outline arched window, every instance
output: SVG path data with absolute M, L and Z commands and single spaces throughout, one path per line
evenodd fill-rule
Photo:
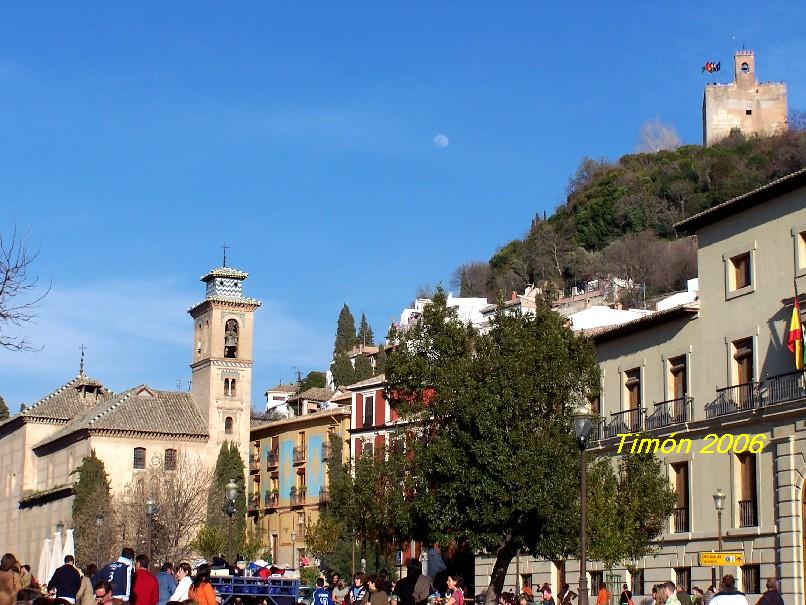
M 225 377 L 224 382 L 224 393 L 225 397 L 229 397 L 230 395 L 230 379 Z
M 143 446 L 134 448 L 133 467 L 135 469 L 145 469 L 146 450 Z
M 233 418 L 229 416 L 225 418 L 225 434 L 232 434 L 233 430 Z
M 238 336 L 238 322 L 234 319 L 230 319 L 226 321 L 225 328 L 225 349 L 224 358 L 237 358 Z
M 742 73 L 746 73 L 745 74 L 749 72 L 749 65 L 747 62 L 743 62 L 740 67 Z
M 232 378 L 234 379 L 230 379 L 230 396 L 235 398 L 236 394 L 236 379 Z

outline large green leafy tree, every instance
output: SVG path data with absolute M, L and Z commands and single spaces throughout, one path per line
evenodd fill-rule
M 112 512 L 110 489 L 110 485 L 103 461 L 97 457 L 93 449 L 91 454 L 83 458 L 82 463 L 72 472 L 79 477 L 74 486 L 74 498 L 72 510 L 76 558 L 78 565 L 84 566 L 92 562 L 102 565 L 112 556 L 114 532 L 107 529 L 115 523 Z M 103 515 L 103 523 L 100 527 L 96 522 L 97 515 Z
M 233 553 L 237 554 L 243 545 L 245 534 L 246 502 L 244 464 L 237 446 L 232 443 L 224 443 L 221 447 L 216 463 L 207 500 L 207 527 L 217 529 L 224 538 L 224 546 L 227 546 L 228 525 L 229 520 L 224 511 L 225 497 L 225 485 L 233 479 L 238 486 L 238 495 L 235 502 L 236 510 L 232 517 L 233 545 Z
M 303 392 L 311 388 L 322 388 L 326 386 L 326 377 L 324 372 L 318 371 L 311 371 L 299 382 L 299 392 Z
M 485 549 L 496 556 L 486 600 L 493 603 L 502 590 L 506 572 L 517 551 L 524 549 L 537 557 L 560 558 L 574 554 L 578 548 L 579 506 L 578 452 L 573 433 L 570 408 L 580 393 L 597 393 L 599 386 L 599 371 L 590 341 L 573 333 L 558 314 L 541 300 L 534 316 L 505 313 L 501 307 L 484 336 L 457 320 L 454 309 L 447 309 L 445 293 L 440 289 L 424 311 L 422 320 L 402 334 L 389 334 L 398 344 L 387 360 L 386 375 L 390 399 L 406 419 L 416 421 L 420 429 L 408 434 L 409 460 L 407 493 L 412 494 L 406 516 L 414 539 L 445 542 L 465 534 L 474 549 Z M 606 515 L 610 523 L 618 510 L 594 507 L 589 516 Z M 655 494 L 637 494 L 646 513 Z M 656 537 L 651 532 L 641 536 L 644 544 Z M 627 554 L 623 548 L 612 556 L 621 559 Z

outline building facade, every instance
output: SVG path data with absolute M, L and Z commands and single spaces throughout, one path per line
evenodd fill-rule
M 742 50 L 735 53 L 734 60 L 735 73 L 733 82 L 726 84 L 712 83 L 705 86 L 703 105 L 703 144 L 708 147 L 730 135 L 731 131 L 736 129 L 747 135 L 768 136 L 782 132 L 787 129 L 787 89 L 785 83 L 760 83 L 756 81 L 755 60 L 753 51 Z
M 0 525 L 0 543 L 21 560 L 36 565 L 45 538 L 51 537 L 58 521 L 70 528 L 73 497 L 74 470 L 93 449 L 104 463 L 114 498 L 127 493 L 148 469 L 176 470 L 182 460 L 213 466 L 222 442 L 236 442 L 245 456 L 248 450 L 253 316 L 260 302 L 243 296 L 242 285 L 248 274 L 222 266 L 201 278 L 206 285 L 206 298 L 189 311 L 194 320 L 191 370 L 193 378 L 192 392 L 159 391 L 144 384 L 117 393 L 84 373 L 83 358 L 79 374 L 18 414 L 0 424 L 0 455 L 4 484 L 0 496 L 0 508 L 5 522 Z M 153 496 L 159 500 L 159 489 Z M 81 566 L 91 561 L 78 561 Z
M 806 171 L 801 171 L 681 222 L 677 228 L 698 235 L 699 298 L 617 326 L 591 331 L 602 373 L 602 390 L 597 406 L 603 421 L 591 445 L 591 454 L 628 455 L 634 444 L 657 451 L 678 498 L 675 513 L 669 520 L 658 554 L 635 562 L 640 572 L 631 576 L 625 569 L 615 569 L 611 576 L 596 562 L 589 564 L 589 586 L 609 579 L 614 586 L 627 581 L 636 595 L 647 595 L 653 584 L 671 579 L 687 588 L 711 584 L 713 568 L 699 566 L 699 553 L 718 549 L 720 533 L 724 550 L 742 552 L 744 565 L 724 568 L 724 573 L 732 573 L 752 603 L 763 588 L 766 577 L 780 577 L 785 601 L 797 605 L 804 603 L 804 521 L 806 456 L 806 375 L 798 369 L 786 344 L 795 293 L 806 291 Z M 522 574 L 536 574 L 534 579 L 577 582 L 579 565 L 574 561 L 552 563 L 523 558 Z M 720 488 L 726 495 L 720 532 L 713 494 Z M 477 579 L 483 580 L 491 567 L 477 566 Z M 635 440 L 639 432 L 647 441 Z
M 350 424 L 350 398 L 342 398 L 329 407 L 300 415 L 263 423 L 252 427 L 247 502 L 250 530 L 271 552 L 274 564 L 296 567 L 306 551 L 305 534 L 307 523 L 314 523 L 328 500 L 328 465 L 334 455 L 333 440 L 341 443 L 341 457 L 345 462 L 349 455 L 347 438 Z

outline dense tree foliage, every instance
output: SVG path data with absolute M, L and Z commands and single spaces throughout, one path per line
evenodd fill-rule
M 311 388 L 322 388 L 326 386 L 326 376 L 324 372 L 318 371 L 310 371 L 299 383 L 298 392 L 302 392 Z
M 112 556 L 116 531 L 110 529 L 116 527 L 116 521 L 111 504 L 110 485 L 103 461 L 92 450 L 90 455 L 83 458 L 82 462 L 72 473 L 78 475 L 78 480 L 74 485 L 75 496 L 72 507 L 76 560 L 78 565 L 84 566 L 95 561 L 100 567 Z M 104 515 L 103 525 L 99 527 L 96 522 L 97 515 Z
M 370 346 L 374 345 L 374 333 L 366 318 L 365 314 L 362 311 L 359 328 L 357 335 L 357 340 L 360 345 Z
M 0 395 L 0 421 L 8 419 L 10 415 L 10 412 L 3 397 Z
M 340 312 L 337 322 L 337 328 L 334 346 L 334 356 L 339 353 L 348 352 L 358 344 L 354 318 L 347 304 L 344 304 Z
M 224 513 L 225 495 L 225 485 L 233 479 L 238 486 L 238 494 L 235 502 L 236 510 L 232 517 L 233 537 L 233 549 L 235 553 L 239 552 L 245 538 L 246 502 L 244 464 L 237 446 L 233 443 L 224 443 L 221 447 L 216 463 L 207 499 L 207 527 L 217 529 L 223 536 L 227 537 L 228 525 L 228 516 Z
M 666 275 L 647 275 L 645 285 L 650 293 L 680 289 L 692 274 L 693 245 L 687 240 L 679 240 L 672 225 L 678 221 L 806 166 L 806 131 L 793 130 L 772 138 L 746 137 L 738 132 L 722 142 L 711 147 L 689 145 L 657 152 L 624 155 L 615 162 L 585 158 L 569 182 L 567 198 L 550 217 L 535 218 L 526 236 L 506 244 L 486 263 L 469 263 L 457 269 L 454 279 L 463 296 L 486 296 L 494 298 L 499 291 L 522 290 L 526 284 L 547 280 L 560 289 L 615 271 L 611 261 L 622 238 L 633 233 L 660 250 L 663 246 L 674 255 Z M 659 147 L 672 146 L 665 140 Z
M 483 336 L 457 319 L 455 309 L 447 309 L 445 292 L 439 289 L 419 322 L 403 333 L 390 335 L 398 344 L 387 360 L 386 376 L 390 401 L 415 428 L 401 436 L 406 439 L 405 473 L 398 475 L 399 491 L 417 496 L 406 500 L 408 508 L 392 509 L 396 528 L 405 528 L 414 539 L 445 542 L 466 535 L 474 549 L 485 549 L 497 556 L 486 598 L 491 603 L 500 595 L 508 566 L 519 548 L 549 560 L 574 554 L 578 548 L 579 502 L 578 450 L 572 430 L 571 410 L 581 394 L 599 392 L 599 370 L 590 341 L 573 333 L 558 314 L 552 312 L 547 301 L 540 300 L 535 317 L 499 312 Z M 665 500 L 654 493 L 636 493 L 634 505 L 651 518 L 668 514 Z M 621 529 L 617 508 L 595 506 L 590 513 Z M 607 555 L 620 561 L 641 549 L 633 545 L 628 550 L 626 540 L 613 546 Z M 643 547 L 658 535 L 650 530 L 641 533 L 630 530 Z M 663 478 L 656 465 L 647 472 Z M 592 539 L 605 534 L 593 532 Z

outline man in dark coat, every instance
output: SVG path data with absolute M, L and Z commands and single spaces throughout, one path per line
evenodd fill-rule
M 784 602 L 778 589 L 778 582 L 776 577 L 767 578 L 766 585 L 767 590 L 762 596 L 757 605 L 784 605 Z
M 75 603 L 77 592 L 81 584 L 81 575 L 74 565 L 74 557 L 70 555 L 64 556 L 64 565 L 56 569 L 47 586 L 48 592 L 55 591 L 57 597 L 65 600 L 71 603 Z

